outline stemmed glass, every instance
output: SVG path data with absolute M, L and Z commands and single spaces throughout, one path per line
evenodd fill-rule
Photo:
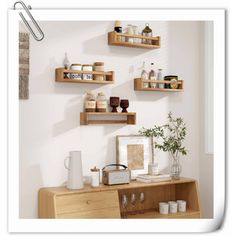
M 139 196 L 139 200 L 141 204 L 141 210 L 143 210 L 143 204 L 145 200 L 145 196 L 144 192 L 141 192 Z
M 132 193 L 131 196 L 131 200 L 130 201 L 133 207 L 135 206 L 136 198 L 136 197 L 135 193 Z

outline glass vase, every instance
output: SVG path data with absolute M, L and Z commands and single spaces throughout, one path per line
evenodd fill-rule
M 177 158 L 172 158 L 171 173 L 171 178 L 174 180 L 178 180 L 180 179 L 180 175 L 182 168 L 179 161 L 179 160 L 178 156 Z

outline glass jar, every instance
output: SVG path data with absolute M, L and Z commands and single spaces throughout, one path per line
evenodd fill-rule
M 127 28 L 127 34 L 132 35 L 134 35 L 133 27 L 130 23 Z M 127 42 L 132 43 L 134 43 L 134 38 L 132 37 L 127 37 Z
M 151 37 L 152 37 L 152 29 L 150 28 L 148 23 L 146 23 L 145 27 L 142 32 L 142 36 Z M 142 39 L 142 43 L 147 44 L 152 44 L 152 40 L 150 39 Z
M 104 63 L 102 62 L 95 62 L 94 65 L 94 71 L 103 72 L 104 72 Z M 105 80 L 105 76 L 103 75 L 94 75 L 94 80 L 103 81 Z
M 93 69 L 93 65 L 87 64 L 86 64 L 82 66 L 82 71 L 90 72 L 91 71 L 92 73 Z M 93 80 L 93 74 L 85 73 L 83 75 L 83 80 Z
M 121 22 L 119 21 L 115 21 L 114 31 L 118 33 L 122 33 L 122 29 Z M 118 42 L 122 41 L 121 36 L 118 35 L 117 37 L 117 41 L 120 41 Z
M 85 99 L 84 108 L 85 106 L 85 112 L 95 112 L 96 110 L 96 106 L 95 95 L 93 93 L 89 92 L 88 91 Z
M 99 94 L 98 92 L 96 103 L 96 111 L 99 112 L 106 112 L 107 110 L 107 101 L 106 97 L 104 93 L 100 92 Z
M 134 35 L 138 35 L 138 27 L 133 25 L 132 27 L 133 29 L 133 33 Z M 139 38 L 133 38 L 133 43 L 138 43 L 139 42 Z

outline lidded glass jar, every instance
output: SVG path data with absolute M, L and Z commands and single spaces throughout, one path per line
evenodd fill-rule
M 99 92 L 97 96 L 96 107 L 96 111 L 99 112 L 106 112 L 107 110 L 107 100 L 105 94 L 101 92 Z
M 89 64 L 85 64 L 82 66 L 82 70 L 88 72 L 93 71 L 93 65 Z M 83 75 L 83 80 L 93 80 L 93 74 L 85 73 Z
M 87 92 L 87 95 L 86 96 L 84 105 L 86 113 L 87 112 L 95 112 L 96 110 L 96 104 L 95 95 L 91 92 Z
M 104 72 L 104 62 L 95 62 L 94 65 L 94 71 L 103 72 Z M 94 80 L 98 80 L 101 81 L 105 80 L 105 76 L 103 75 L 94 75 Z
M 150 28 L 148 23 L 146 23 L 145 27 L 142 32 L 142 36 L 152 37 L 152 29 Z M 142 43 L 147 44 L 152 44 L 152 40 L 150 39 L 142 39 Z

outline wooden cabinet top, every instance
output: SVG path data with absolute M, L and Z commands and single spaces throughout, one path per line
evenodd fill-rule
M 195 182 L 195 180 L 190 178 L 185 178 L 183 177 L 178 180 L 172 180 L 160 182 L 152 183 L 144 183 L 136 181 L 132 181 L 128 184 L 119 185 L 115 185 L 109 186 L 101 184 L 100 185 L 99 187 L 94 188 L 89 185 L 84 185 L 84 189 L 74 190 L 70 190 L 65 187 L 54 187 L 42 188 L 38 191 L 43 191 L 49 192 L 52 194 L 59 195 L 74 194 L 79 193 L 98 192 L 104 191 L 115 190 L 131 189 L 136 188 L 153 187 L 157 186 L 170 185 L 181 184 L 186 183 Z

